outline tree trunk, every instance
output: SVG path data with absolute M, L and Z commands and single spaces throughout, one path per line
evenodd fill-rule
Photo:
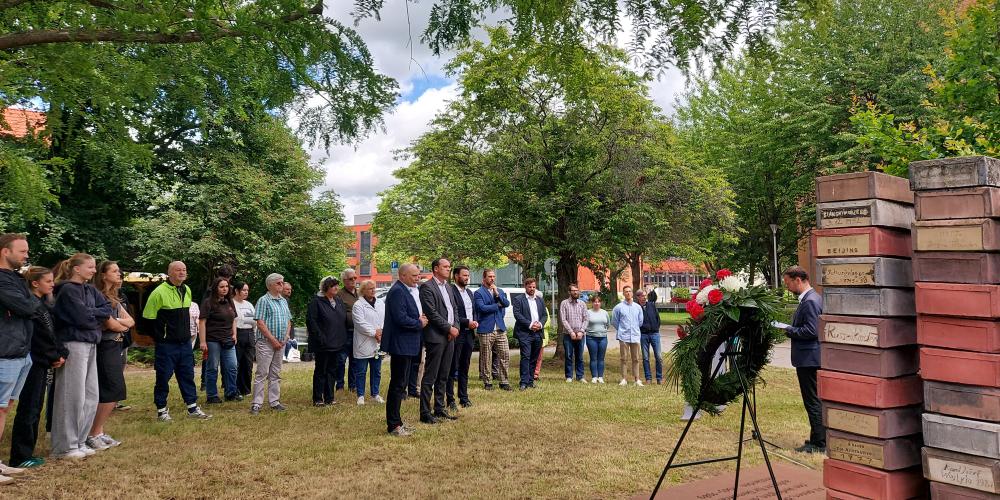
M 552 331 L 556 333 L 555 337 L 556 345 L 554 359 L 565 359 L 565 355 L 562 338 L 563 334 L 560 329 L 559 306 L 562 300 L 569 297 L 569 289 L 570 284 L 577 283 L 579 260 L 574 253 L 565 253 L 560 255 L 556 265 L 556 277 L 558 284 L 558 288 L 554 308 L 556 313 L 552 319 Z
M 633 293 L 641 289 L 642 283 L 642 268 L 641 264 L 642 258 L 642 253 L 635 251 L 637 252 L 628 252 L 626 256 L 632 277 L 632 283 Z

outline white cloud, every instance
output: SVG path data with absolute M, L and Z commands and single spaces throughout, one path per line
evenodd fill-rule
M 430 119 L 445 107 L 446 103 L 457 95 L 457 86 L 444 76 L 444 66 L 454 55 L 453 51 L 435 57 L 429 47 L 419 42 L 427 23 L 432 1 L 389 0 L 381 12 L 381 20 L 364 19 L 355 28 L 365 41 L 372 54 L 377 70 L 398 80 L 403 100 L 385 117 L 385 131 L 376 133 L 357 144 L 333 147 L 329 151 L 315 150 L 310 153 L 314 161 L 321 162 L 327 173 L 325 187 L 339 193 L 348 223 L 352 223 L 354 215 L 376 211 L 379 200 L 378 193 L 397 182 L 391 173 L 404 164 L 394 159 L 394 151 L 405 147 L 427 130 Z M 674 109 L 676 96 L 683 90 L 685 82 L 680 72 L 672 67 L 650 85 L 650 96 L 668 115 Z M 353 27 L 354 0 L 325 0 L 325 14 Z M 630 24 L 625 22 L 617 41 L 622 47 L 629 42 Z M 415 97 L 414 90 L 424 92 Z M 500 19 L 499 14 L 490 18 Z

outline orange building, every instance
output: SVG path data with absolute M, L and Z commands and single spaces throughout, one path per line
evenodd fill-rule
M 6 135 L 18 138 L 26 137 L 30 133 L 36 135 L 45 128 L 45 114 L 39 112 L 15 108 L 3 108 L 3 122 L 0 126 L 0 135 Z

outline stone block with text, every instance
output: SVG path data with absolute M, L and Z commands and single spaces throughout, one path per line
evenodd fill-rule
M 819 396 L 824 406 L 823 419 L 828 429 L 824 484 L 828 489 L 828 498 L 897 499 L 924 496 L 927 487 L 920 470 L 922 384 L 917 375 L 919 359 L 915 318 L 916 312 L 912 258 L 913 195 L 905 179 L 874 172 L 863 172 L 817 178 L 817 225 L 811 243 L 818 283 L 823 287 L 824 313 L 820 318 L 821 368 L 818 377 Z
M 910 164 L 910 185 L 914 192 L 917 215 L 912 236 L 918 342 L 920 346 L 919 375 L 924 381 L 924 398 L 922 466 L 924 477 L 931 481 L 932 498 L 996 498 L 1000 491 L 1000 161 L 989 157 L 973 156 L 914 162 Z

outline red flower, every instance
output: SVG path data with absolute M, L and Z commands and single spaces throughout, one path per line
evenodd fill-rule
M 732 272 L 728 269 L 723 268 L 719 270 L 716 275 L 716 280 L 721 280 L 727 277 L 732 276 Z
M 709 304 L 714 305 L 720 303 L 723 299 L 723 294 L 721 290 L 716 289 L 709 292 L 707 296 Z
M 685 338 L 687 336 L 687 332 L 684 330 L 683 326 L 678 326 L 677 331 L 678 338 L 681 339 Z
M 713 283 L 711 279 L 705 278 L 707 279 L 702 280 L 700 284 L 699 289 L 700 290 L 712 285 Z
M 686 304 L 686 310 L 691 316 L 695 320 L 699 320 L 704 313 L 704 308 L 699 304 L 695 301 L 691 301 Z

